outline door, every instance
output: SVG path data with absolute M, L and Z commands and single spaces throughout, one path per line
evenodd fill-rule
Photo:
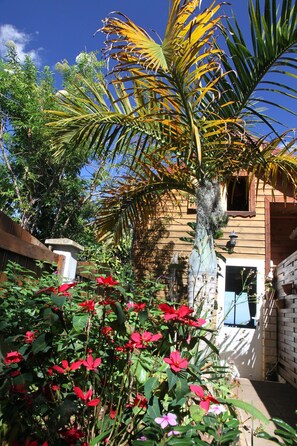
M 264 294 L 264 261 L 253 259 L 234 259 L 230 258 L 225 262 L 220 262 L 220 272 L 218 282 L 218 341 L 220 353 L 223 362 L 226 361 L 231 365 L 234 370 L 235 375 L 246 378 L 257 380 L 262 379 L 262 330 L 261 313 L 262 301 Z

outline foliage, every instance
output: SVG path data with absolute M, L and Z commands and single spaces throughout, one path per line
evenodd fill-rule
M 275 424 L 276 428 L 274 432 L 275 436 L 269 434 L 263 430 L 260 430 L 256 435 L 257 437 L 262 438 L 275 443 L 282 446 L 297 446 L 297 430 L 284 421 L 280 419 L 276 418 L 272 418 L 273 423 Z
M 148 288 L 142 293 L 129 294 L 113 277 L 98 277 L 94 283 L 75 283 L 59 285 L 56 276 L 45 274 L 39 280 L 12 264 L 7 273 L 7 281 L 1 285 L 0 327 L 1 333 L 1 400 L 2 444 L 29 444 L 34 441 L 44 445 L 84 444 L 137 445 L 234 445 L 239 433 L 239 422 L 233 405 L 244 404 L 232 399 L 228 370 L 219 364 L 218 352 L 211 339 L 212 331 L 207 323 L 186 306 L 172 306 L 155 299 Z
M 279 136 L 273 109 L 281 108 L 283 112 L 294 114 L 294 102 L 296 90 L 290 81 L 296 77 L 296 3 L 285 0 L 277 7 L 276 0 L 268 0 L 264 2 L 249 0 L 250 36 L 244 36 L 235 18 L 225 21 L 220 15 L 220 5 L 215 3 L 203 9 L 198 1 L 173 0 L 163 40 L 159 42 L 125 16 L 120 14 L 107 18 L 101 30 L 106 36 L 105 55 L 116 64 L 109 74 L 109 84 L 86 83 L 84 95 L 79 87 L 60 101 L 62 113 L 53 113 L 60 153 L 67 153 L 67 142 L 76 147 L 82 146 L 102 157 L 111 154 L 125 154 L 132 146 L 134 154 L 130 161 L 131 170 L 106 190 L 98 214 L 100 236 L 113 232 L 117 241 L 121 234 L 129 232 L 132 223 L 149 218 L 154 205 L 174 190 L 187 191 L 197 199 L 197 188 L 214 189 L 217 182 L 228 182 L 231 176 L 243 170 L 257 179 L 276 187 L 281 174 L 284 193 L 290 192 L 289 185 L 296 189 L 296 154 L 294 133 L 289 133 L 287 129 Z M 221 221 L 222 211 L 212 203 L 210 216 L 202 206 L 196 208 L 201 221 L 206 220 L 208 237 L 218 228 L 213 224 L 214 211 L 218 211 L 218 221 Z M 283 106 L 280 97 L 293 104 L 291 108 Z M 221 30 L 220 40 L 215 38 Z M 264 112 L 263 105 L 270 109 Z
M 85 228 L 87 223 L 91 221 L 95 211 L 95 205 L 92 199 L 97 188 L 106 177 L 106 172 L 84 154 L 76 152 L 70 159 L 56 159 L 51 152 L 53 132 L 46 124 L 45 109 L 56 107 L 54 97 L 56 92 L 54 84 L 55 80 L 54 75 L 47 66 L 41 72 L 28 57 L 23 64 L 18 59 L 13 46 L 8 49 L 7 57 L 0 60 L 0 109 L 1 113 L 0 126 L 0 184 L 1 190 L 0 209 L 13 218 L 19 220 L 22 226 L 40 239 L 63 236 L 73 237 L 79 242 L 90 235 Z M 91 76 L 88 70 L 84 70 L 84 59 L 77 66 L 65 68 L 63 76 L 64 84 L 70 88 L 70 79 L 77 79 L 79 72 L 83 72 L 87 78 Z M 97 80 L 100 76 L 99 61 L 95 62 L 92 58 L 92 68 L 97 74 Z M 80 240 L 77 239 L 76 234 L 80 234 Z M 94 233 L 91 238 L 94 244 Z M 84 167 L 83 176 L 80 174 Z

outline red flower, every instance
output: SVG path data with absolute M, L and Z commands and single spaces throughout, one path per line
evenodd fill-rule
M 147 404 L 148 400 L 141 394 L 136 394 L 136 397 L 134 398 L 133 405 L 134 407 L 138 407 L 146 409 L 147 408 Z
M 87 301 L 77 304 L 80 306 L 84 308 L 84 310 L 91 313 L 92 311 L 94 314 L 96 313 L 95 308 L 95 301 L 93 300 L 85 300 Z
M 159 309 L 164 312 L 164 320 L 182 320 L 187 316 L 193 312 L 194 310 L 185 305 L 183 305 L 179 308 L 177 310 L 175 309 L 171 306 L 165 303 L 166 304 L 161 304 L 159 305 Z
M 176 309 L 169 305 L 165 303 L 166 304 L 161 304 L 160 303 L 159 308 L 164 314 L 164 320 L 168 321 L 169 320 L 173 320 L 181 322 L 186 324 L 187 325 L 195 327 L 200 327 L 206 323 L 206 320 L 201 318 L 195 319 L 190 319 L 189 315 L 194 311 L 194 310 L 183 304 L 180 308 Z
M 217 403 L 218 405 L 218 402 L 211 394 L 205 395 L 204 389 L 200 386 L 191 384 L 190 387 L 189 385 L 191 391 L 197 395 L 200 399 L 200 401 L 199 406 L 206 411 L 206 414 L 208 412 L 210 405 L 211 402 Z
M 80 398 L 86 406 L 97 406 L 101 400 L 97 398 L 92 400 L 91 399 L 92 393 L 93 393 L 92 389 L 90 389 L 85 393 L 78 387 L 74 387 L 74 391 L 78 398 Z
M 203 326 L 206 322 L 206 320 L 201 318 L 196 318 L 198 319 L 185 319 L 184 322 L 185 324 L 190 326 L 199 328 L 199 327 Z
M 73 364 L 69 364 L 67 360 L 62 360 L 62 367 L 57 365 L 54 365 L 51 369 L 56 371 L 61 374 L 68 373 L 71 371 L 77 370 L 82 364 L 83 361 L 80 360 L 72 363 Z M 48 371 L 49 373 L 49 370 Z
M 35 295 L 38 295 L 44 293 L 53 293 L 57 295 L 69 296 L 70 294 L 66 291 L 72 287 L 76 286 L 77 284 L 77 282 L 72 282 L 74 283 L 63 284 L 55 288 L 56 287 L 48 287 L 40 290 L 35 293 Z
M 89 370 L 97 370 L 97 369 L 100 365 L 102 361 L 102 359 L 100 358 L 93 359 L 93 357 L 90 353 L 88 356 L 86 360 L 81 361 L 82 365 L 83 365 Z
M 38 441 L 34 440 L 32 440 L 29 438 L 27 438 L 24 446 L 38 446 Z M 41 446 L 48 446 L 48 442 L 46 441 L 44 442 L 43 442 Z
M 15 363 L 19 363 L 20 362 L 24 359 L 22 355 L 18 352 L 16 351 L 11 352 L 7 353 L 4 359 L 4 363 L 8 365 Z
M 84 437 L 84 433 L 79 429 L 75 426 L 71 427 L 73 428 L 67 429 L 63 429 L 59 431 L 59 434 L 65 439 L 67 443 L 71 443 Z
M 137 332 L 132 333 L 129 341 L 126 345 L 127 348 L 138 348 L 142 349 L 147 347 L 149 343 L 157 341 L 162 338 L 162 334 L 153 334 L 150 332 L 145 331 L 141 334 Z
M 22 373 L 18 370 L 14 370 L 9 373 L 9 374 L 11 377 L 15 377 L 21 374 Z
M 108 326 L 104 326 L 103 328 L 102 326 L 102 334 L 105 336 L 110 337 L 113 333 L 114 331 L 112 327 Z
M 36 336 L 36 331 L 32 332 L 31 331 L 27 331 L 25 335 L 24 336 L 24 342 L 27 343 L 31 343 L 35 340 Z
M 135 312 L 144 311 L 144 310 L 146 307 L 146 303 L 130 303 L 130 302 L 127 304 L 127 308 L 130 309 Z
M 164 358 L 164 361 L 168 364 L 169 364 L 171 369 L 175 372 L 178 372 L 183 369 L 186 369 L 189 363 L 187 360 L 181 357 L 179 352 L 177 351 L 175 351 L 171 353 L 169 358 Z
M 112 276 L 109 276 L 105 277 L 101 276 L 97 278 L 96 277 L 96 281 L 98 285 L 100 285 L 112 287 L 119 284 L 119 282 L 113 279 Z

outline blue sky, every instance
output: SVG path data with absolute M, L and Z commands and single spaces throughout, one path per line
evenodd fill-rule
M 76 56 L 82 51 L 97 51 L 100 59 L 100 51 L 103 47 L 104 35 L 100 33 L 94 34 L 102 25 L 102 21 L 111 11 L 121 11 L 148 31 L 155 30 L 162 38 L 167 19 L 169 4 L 169 0 L 36 0 L 0 0 L 1 7 L 0 22 L 0 57 L 5 54 L 4 42 L 11 39 L 16 43 L 19 56 L 22 60 L 25 54 L 30 54 L 34 61 L 41 67 L 48 65 L 53 69 L 56 63 L 66 59 L 70 64 L 74 64 Z M 248 29 L 248 17 L 247 8 L 248 0 L 229 0 L 245 36 Z M 291 115 L 289 125 L 296 128 L 296 120 Z M 231 9 L 224 5 L 223 10 L 231 15 Z M 203 6 L 209 4 L 211 0 L 203 0 Z M 264 0 L 260 0 L 263 5 Z
M 18 47 L 20 58 L 24 57 L 25 53 L 30 54 L 33 59 L 42 66 L 47 65 L 53 68 L 55 63 L 67 59 L 70 64 L 75 63 L 75 57 L 82 51 L 101 50 L 103 45 L 103 36 L 100 32 L 94 36 L 95 31 L 101 27 L 103 19 L 112 11 L 120 11 L 126 14 L 139 25 L 149 30 L 154 30 L 162 36 L 168 15 L 169 0 L 47 0 L 0 0 L 1 5 L 0 24 L 0 56 L 4 54 L 5 49 L 3 45 L 6 40 L 14 40 Z M 247 18 L 246 14 L 242 14 L 243 8 L 246 12 L 247 0 L 233 0 L 235 10 L 243 21 Z M 204 0 L 203 5 L 210 1 Z
M 115 10 L 123 12 L 139 24 L 150 29 L 155 28 L 158 32 L 162 33 L 166 22 L 168 9 L 168 0 L 86 0 L 82 1 L 76 0 L 1 0 L 0 35 L 1 55 L 3 55 L 3 41 L 8 40 L 13 40 L 18 43 L 19 53 L 22 58 L 25 53 L 30 53 L 35 60 L 42 65 L 54 66 L 56 62 L 66 59 L 71 63 L 75 63 L 75 57 L 82 51 L 100 50 L 103 45 L 103 35 L 94 33 L 101 27 L 102 21 L 110 12 Z

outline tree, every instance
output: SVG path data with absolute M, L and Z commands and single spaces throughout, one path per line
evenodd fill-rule
M 259 108 L 264 103 L 268 106 L 277 106 L 270 97 L 261 99 L 260 92 L 296 98 L 296 90 L 289 84 L 289 79 L 296 77 L 297 30 L 297 5 L 288 0 L 283 0 L 278 10 L 275 0 L 266 0 L 261 11 L 260 0 L 249 0 L 249 11 L 251 34 L 251 50 L 246 42 L 236 21 L 224 23 L 219 15 L 220 5 L 213 5 L 200 11 L 201 2 L 196 0 L 187 1 L 173 0 L 163 41 L 158 43 L 126 17 L 121 15 L 106 19 L 102 30 L 107 36 L 106 50 L 109 58 L 116 60 L 111 75 L 113 89 L 89 83 L 89 94 L 82 96 L 78 90 L 76 95 L 64 97 L 60 105 L 65 108 L 54 124 L 60 144 L 60 153 L 64 153 L 63 144 L 70 142 L 73 147 L 82 145 L 105 157 L 111 152 L 125 154 L 132 146 L 134 150 L 126 176 L 107 192 L 99 212 L 99 227 L 104 232 L 115 229 L 118 235 L 143 215 L 147 216 L 164 191 L 185 190 L 194 194 L 197 202 L 197 219 L 195 243 L 189 262 L 189 301 L 192 305 L 198 294 L 203 297 L 215 294 L 216 260 L 213 242 L 213 233 L 224 219 L 220 186 L 241 170 L 275 187 L 281 174 L 285 188 L 289 184 L 296 188 L 297 159 L 294 155 L 294 138 L 288 141 L 288 131 L 278 135 L 275 119 Z M 221 48 L 215 37 L 219 29 L 224 40 Z M 265 77 L 271 72 L 279 74 L 277 80 Z M 263 125 L 267 130 L 263 134 Z
M 92 161 L 86 154 L 77 152 L 71 159 L 56 159 L 51 152 L 53 133 L 52 129 L 46 126 L 47 120 L 43 110 L 56 107 L 55 96 L 54 75 L 46 66 L 41 72 L 28 57 L 22 65 L 18 59 L 13 44 L 9 45 L 7 58 L 0 61 L 0 167 L 0 184 L 1 190 L 0 209 L 20 222 L 21 226 L 39 238 L 67 236 L 82 240 L 84 236 L 86 223 L 90 222 L 94 213 L 95 204 L 92 200 L 98 186 L 104 177 L 104 170 L 99 166 L 98 161 L 91 166 Z M 82 53 L 77 65 L 71 67 L 66 61 L 58 67 L 62 73 L 65 85 L 69 88 L 71 80 L 82 74 L 89 79 L 99 79 L 101 75 L 101 65 L 93 54 Z M 84 177 L 80 174 L 84 167 Z M 89 171 L 87 178 L 85 173 Z

